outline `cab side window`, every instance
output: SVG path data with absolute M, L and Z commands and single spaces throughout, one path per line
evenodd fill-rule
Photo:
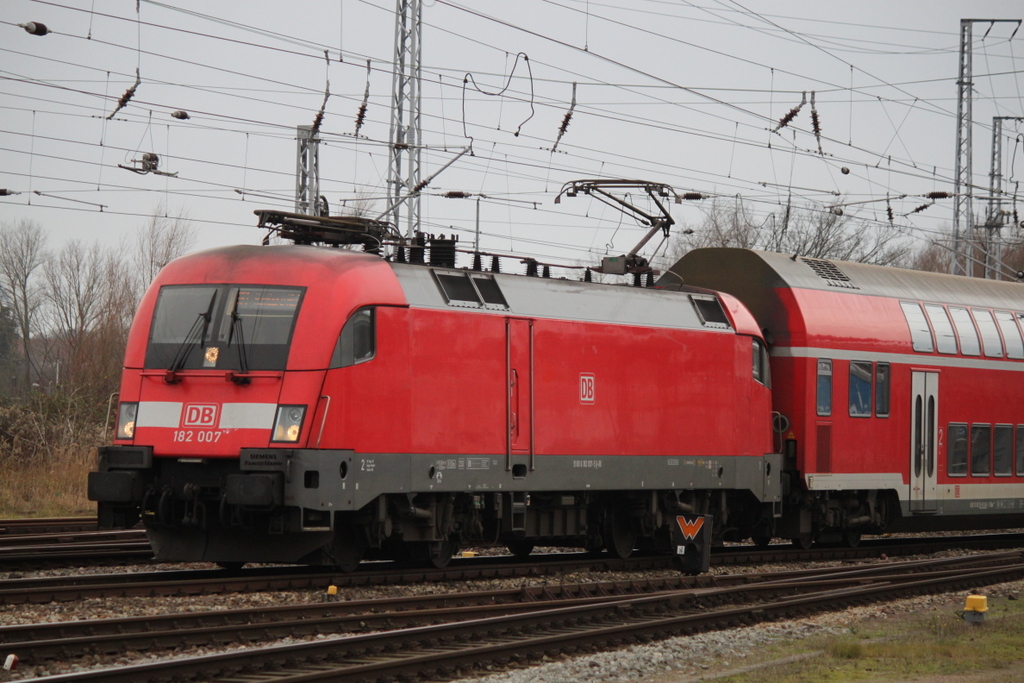
M 331 369 L 351 366 L 360 363 L 371 360 L 375 357 L 375 311 L 373 307 L 359 309 L 353 313 L 344 326 L 333 353 L 330 365 Z
M 762 342 L 757 339 L 752 339 L 752 352 L 753 374 L 754 379 L 763 385 L 769 388 L 771 387 L 769 365 L 769 359 L 767 350 Z

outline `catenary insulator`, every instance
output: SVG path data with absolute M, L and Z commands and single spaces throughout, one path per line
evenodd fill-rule
M 843 175 L 847 175 L 850 173 L 850 169 L 849 168 L 844 166 L 844 167 L 841 168 L 841 172 Z
M 683 200 L 701 200 L 705 198 L 704 194 L 697 192 L 687 192 L 682 195 Z
M 191 116 L 185 111 L 181 110 L 177 110 L 172 112 L 171 116 L 176 119 L 183 120 L 188 120 Z
M 32 35 L 39 36 L 43 36 L 48 34 L 48 28 L 43 24 L 39 22 L 29 22 L 25 24 L 21 24 L 19 25 Z
M 934 191 L 926 194 L 925 197 L 931 199 L 943 199 L 950 198 L 954 195 L 948 192 L 942 191 Z

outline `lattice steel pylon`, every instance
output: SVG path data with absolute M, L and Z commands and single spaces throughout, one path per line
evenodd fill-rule
M 406 236 L 411 239 L 420 227 L 420 205 L 419 188 L 421 173 L 421 34 L 422 6 L 420 0 L 396 0 L 395 50 L 390 133 L 389 137 L 390 159 L 388 182 L 389 205 L 393 207 L 391 221 L 401 232 L 400 209 L 403 203 L 407 206 Z M 405 202 L 400 201 L 404 195 L 409 197 Z
M 1003 121 L 1024 121 L 1024 117 L 1012 116 L 993 116 L 992 137 L 991 164 L 989 178 L 989 203 L 985 221 L 984 264 L 985 278 L 999 278 L 999 268 L 1001 264 L 1001 228 L 1007 221 L 1002 209 L 1003 185 L 1002 165 Z
M 973 188 L 972 145 L 972 90 L 973 86 L 972 51 L 973 24 L 978 22 L 991 24 L 1007 22 L 1017 23 L 1019 28 L 1022 20 L 1000 19 L 960 19 L 960 46 L 959 61 L 956 152 L 954 175 L 954 208 L 953 225 L 954 245 L 953 274 L 968 275 L 968 264 L 975 260 L 968 252 L 973 249 L 974 237 L 974 223 L 972 209 Z
M 319 138 L 311 126 L 297 126 L 297 155 L 295 212 L 301 214 L 314 215 L 318 213 L 318 202 L 320 194 L 319 185 Z

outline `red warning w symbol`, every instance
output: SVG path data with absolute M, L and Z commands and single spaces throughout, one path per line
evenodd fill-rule
M 677 516 L 677 522 L 685 539 L 688 540 L 694 540 L 696 536 L 702 528 L 704 521 L 704 516 L 697 516 L 691 521 L 684 516 Z

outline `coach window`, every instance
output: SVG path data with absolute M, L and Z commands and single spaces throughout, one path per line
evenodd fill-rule
M 329 367 L 333 369 L 350 366 L 370 360 L 375 357 L 375 309 L 371 307 L 360 309 L 353 313 L 344 326 L 337 342 Z
M 1013 474 L 1014 459 L 1013 450 L 1013 425 L 995 425 L 993 436 L 993 469 L 995 476 L 1009 477 Z
M 971 476 L 989 476 L 991 469 L 991 426 L 987 424 L 974 424 L 971 429 Z
M 872 363 L 865 361 L 851 361 L 849 377 L 849 415 L 853 417 L 870 417 L 872 413 Z
M 817 415 L 822 416 L 827 416 L 831 415 L 832 409 L 832 361 L 827 359 L 818 359 L 817 364 Z
M 995 311 L 994 314 L 1001 332 L 1004 340 L 1007 357 L 1013 359 L 1024 359 L 1024 341 L 1022 341 L 1021 332 L 1014 320 L 1014 315 L 1006 311 Z
M 1024 425 L 1017 425 L 1016 442 L 1016 474 L 1019 476 L 1024 476 Z
M 939 353 L 948 354 L 957 354 L 957 349 L 956 340 L 952 326 L 945 310 L 941 305 L 929 304 L 925 304 L 925 310 L 935 332 L 936 345 Z
M 970 315 L 966 308 L 962 308 L 950 307 L 949 311 L 953 319 L 960 345 L 960 350 L 962 355 L 967 355 L 976 356 L 980 355 L 980 347 L 978 337 Z
M 930 328 L 927 320 L 922 312 L 919 304 L 910 302 L 900 302 L 903 311 L 911 333 L 912 347 L 914 351 L 923 352 L 932 352 L 934 348 Z
M 973 316 L 980 332 L 983 344 L 984 355 L 988 357 L 1003 357 L 1002 345 L 999 333 L 994 322 L 990 311 L 981 309 L 972 309 Z
M 968 455 L 968 428 L 966 424 L 956 424 L 952 423 L 947 426 L 949 443 L 947 461 L 947 475 L 953 477 L 961 477 L 966 476 Z
M 875 370 L 875 413 L 876 417 L 888 417 L 890 409 L 890 363 L 877 363 Z

